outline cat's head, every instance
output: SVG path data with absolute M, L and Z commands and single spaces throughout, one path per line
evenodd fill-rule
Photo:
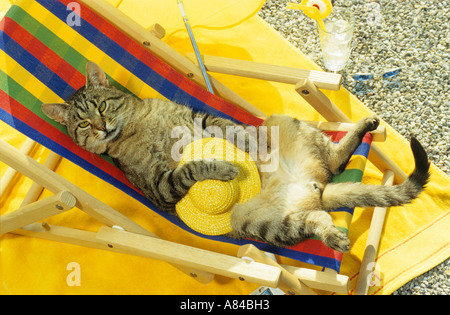
M 60 123 L 66 126 L 69 135 L 77 145 L 93 153 L 101 154 L 105 152 L 108 143 L 119 135 L 123 124 L 124 112 L 124 104 L 128 95 L 125 93 L 112 87 L 105 74 L 98 65 L 92 62 L 88 62 L 86 66 L 86 85 L 82 87 L 67 99 L 65 103 L 52 103 L 42 104 L 41 109 L 47 116 Z

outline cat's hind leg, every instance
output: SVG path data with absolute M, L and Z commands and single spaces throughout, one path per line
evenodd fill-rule
M 243 204 L 236 204 L 232 211 L 231 223 L 234 231 L 228 234 L 228 236 L 239 239 L 244 238 L 253 238 L 280 247 L 286 247 L 295 245 L 314 235 L 318 237 L 328 246 L 340 252 L 345 252 L 349 250 L 349 241 L 346 235 L 335 226 L 330 215 L 325 211 L 319 210 L 315 210 L 288 212 L 285 206 L 281 200 L 271 202 L 263 196 L 259 195 Z
M 343 172 L 351 156 L 361 143 L 364 136 L 367 132 L 374 130 L 378 127 L 379 123 L 379 118 L 374 115 L 360 120 L 355 125 L 342 139 L 338 144 L 331 146 L 330 153 L 329 165 L 330 169 L 333 174 L 339 174 Z

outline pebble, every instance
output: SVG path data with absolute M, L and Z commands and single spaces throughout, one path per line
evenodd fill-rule
M 343 85 L 408 140 L 412 134 L 423 144 L 428 153 L 430 160 L 450 176 L 450 80 L 449 75 L 450 65 L 450 34 L 448 26 L 450 21 L 450 0 L 431 1 L 423 0 L 405 0 L 399 1 L 377 0 L 335 0 L 333 5 L 351 8 L 355 15 L 354 44 L 350 60 L 345 70 L 340 72 L 343 76 Z M 308 57 L 325 69 L 321 58 L 320 41 L 317 35 L 315 22 L 297 10 L 285 10 L 287 2 L 301 2 L 297 0 L 267 0 L 259 13 L 263 19 Z M 446 261 L 408 283 L 393 293 L 395 295 L 416 294 L 433 295 L 450 295 L 450 258 Z M 380 75 L 384 70 L 399 66 L 405 66 L 399 75 L 389 80 L 377 79 L 367 83 L 357 83 L 352 78 L 352 74 L 359 72 L 372 72 Z

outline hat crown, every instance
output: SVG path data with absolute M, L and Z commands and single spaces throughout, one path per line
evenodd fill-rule
M 234 179 L 229 181 L 211 180 L 205 180 L 197 182 L 191 187 L 188 192 L 176 205 L 176 211 L 182 221 L 188 226 L 194 230 L 203 234 L 210 235 L 219 235 L 228 233 L 232 231 L 231 220 L 231 210 L 236 203 L 241 203 L 245 202 L 260 192 L 261 185 L 258 171 L 255 163 L 248 153 L 240 150 L 235 146 L 224 139 L 218 138 L 205 138 L 194 141 L 184 148 L 182 157 L 179 166 L 189 161 L 204 159 L 224 160 L 232 163 L 239 169 L 239 173 Z
M 231 207 L 235 204 L 239 197 L 239 186 L 236 181 L 225 182 L 214 180 L 204 180 L 204 181 L 195 183 L 191 188 L 189 196 L 194 206 L 200 211 L 206 214 L 213 215 L 221 214 L 231 210 Z

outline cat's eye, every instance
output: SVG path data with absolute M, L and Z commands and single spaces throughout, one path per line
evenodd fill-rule
M 84 128 L 88 127 L 90 124 L 88 121 L 84 121 L 80 123 L 79 126 L 79 127 Z
M 98 108 L 98 111 L 101 113 L 105 111 L 106 107 L 106 103 L 107 102 L 103 101 Z

